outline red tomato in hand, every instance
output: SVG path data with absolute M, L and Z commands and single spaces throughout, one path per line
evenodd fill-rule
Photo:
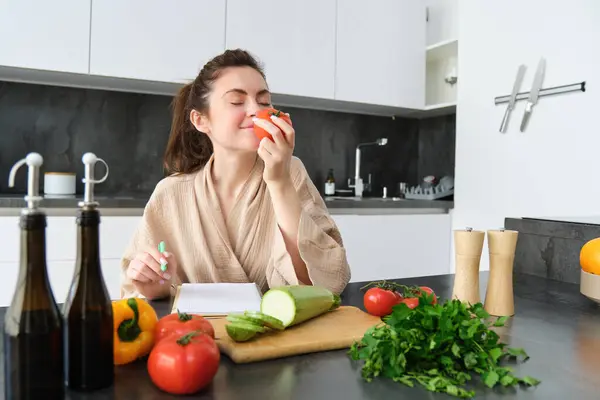
M 291 126 L 292 124 L 290 117 L 286 114 L 281 111 L 277 110 L 273 108 L 267 108 L 261 110 L 257 112 L 256 117 L 267 121 L 273 124 L 275 123 L 271 120 L 271 115 L 274 115 L 282 119 Z M 261 140 L 266 137 L 273 141 L 272 135 L 261 127 L 254 125 L 254 132 L 258 139 Z
M 403 303 L 407 305 L 410 309 L 413 309 L 419 305 L 419 300 L 418 298 L 414 298 L 410 297 L 412 298 L 405 298 L 401 300 L 401 303 Z
M 214 339 L 215 335 L 214 329 L 211 323 L 200 315 L 182 313 L 176 312 L 161 318 L 157 323 L 155 329 L 155 341 L 157 342 L 172 334 L 176 334 L 180 336 L 193 331 L 198 331 L 206 333 Z
M 369 314 L 376 316 L 382 316 L 391 314 L 393 306 L 397 304 L 403 298 L 397 292 L 377 287 L 373 287 L 366 291 L 363 300 L 365 308 Z
M 201 332 L 192 332 L 182 335 L 173 334 L 156 343 L 149 356 L 147 364 L 148 372 L 152 381 L 159 389 L 172 394 L 193 394 L 204 388 L 212 381 L 218 370 L 220 361 L 220 355 L 219 348 L 211 337 Z

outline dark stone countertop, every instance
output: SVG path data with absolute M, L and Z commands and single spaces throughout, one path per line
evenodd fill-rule
M 531 357 L 527 362 L 511 365 L 518 376 L 530 375 L 541 380 L 541 384 L 534 388 L 518 388 L 502 393 L 501 389 L 491 390 L 479 384 L 475 384 L 476 398 L 495 399 L 597 399 L 600 388 L 598 373 L 600 369 L 600 308 L 580 294 L 578 286 L 529 275 L 515 274 L 514 285 L 516 315 L 500 330 L 501 340 L 515 347 L 523 347 Z M 225 355 L 212 385 L 191 398 L 204 399 L 339 399 L 343 400 L 366 399 L 452 399 L 448 395 L 431 393 L 419 387 L 410 388 L 381 377 L 368 384 L 360 377 L 360 366 L 351 361 L 345 349 L 235 366 Z M 178 398 L 162 393 L 152 384 L 147 374 L 144 360 L 117 368 L 115 385 L 111 389 L 89 394 L 69 393 L 69 399 L 147 399 Z M 406 284 L 430 285 L 443 300 L 451 296 L 454 275 L 444 275 L 398 280 Z M 342 304 L 362 307 L 361 283 L 351 283 L 342 295 Z M 160 315 L 165 315 L 170 308 L 169 302 L 152 302 Z M 480 284 L 482 299 L 485 293 L 488 273 L 482 272 Z M 4 309 L 0 309 L 0 319 L 4 316 Z M 1 373 L 1 385 L 5 381 Z
M 453 207 L 453 200 L 395 200 L 391 198 L 362 198 L 362 199 L 346 198 L 325 199 L 328 208 L 332 214 L 413 214 L 417 213 L 432 214 L 448 213 Z M 119 194 L 115 195 L 99 194 L 95 198 L 104 215 L 129 215 L 133 216 L 141 215 L 150 195 L 146 194 Z M 82 194 L 72 196 L 45 196 L 40 206 L 48 211 L 48 215 L 71 215 L 78 206 L 78 202 L 82 200 Z M 0 209 L 4 209 L 1 215 L 18 215 L 19 209 L 25 206 L 23 195 L 9 194 L 0 194 Z

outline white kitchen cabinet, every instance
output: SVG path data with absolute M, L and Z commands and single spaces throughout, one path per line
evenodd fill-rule
M 48 261 L 61 261 L 75 259 L 77 250 L 77 227 L 75 217 L 62 217 L 53 216 L 47 217 L 46 240 L 46 252 Z M 102 217 L 100 227 L 100 246 L 101 258 L 110 259 L 116 259 L 122 256 L 142 217 L 111 217 Z M 20 240 L 19 217 L 0 217 L 0 240 L 2 240 L 4 251 L 0 252 L 0 262 L 19 263 Z
M 423 108 L 425 103 L 426 12 L 424 2 L 409 0 L 373 0 L 367 4 L 362 0 L 344 0 L 337 2 L 337 23 L 336 76 L 335 99 L 340 100 L 404 108 Z
M 63 303 L 67 296 L 72 280 L 75 267 L 75 260 L 65 260 L 63 261 L 48 261 L 47 266 L 48 276 L 53 294 L 57 303 Z M 0 268 L 3 278 L 0 282 L 0 307 L 5 307 L 10 305 L 16 286 L 19 270 L 19 263 L 4 263 L 0 262 Z M 101 262 L 103 277 L 111 299 L 116 299 L 120 298 L 120 281 L 121 273 L 120 260 L 103 259 Z
M 210 59 L 223 51 L 225 44 L 225 0 L 180 0 L 176 2 L 161 0 L 93 0 L 92 12 L 90 74 L 97 75 L 164 82 L 185 83 L 195 78 L 204 64 Z
M 438 111 L 455 112 L 456 107 L 458 64 L 458 4 L 457 0 L 427 0 L 427 42 L 426 73 L 426 93 L 425 97 L 426 109 L 432 111 Z
M 125 216 L 121 217 L 115 216 L 103 217 L 100 227 L 100 235 L 101 257 L 104 259 L 120 259 L 123 255 L 133 236 L 142 218 L 141 216 Z
M 427 11 L 427 46 L 431 46 L 458 38 L 458 0 L 425 0 Z
M 91 0 L 0 0 L 0 65 L 5 66 L 23 68 L 86 74 L 89 68 L 89 45 Z
M 351 282 L 446 274 L 450 272 L 451 218 L 449 214 L 416 214 L 412 215 L 332 215 L 341 233 L 352 275 Z
M 47 218 L 46 241 L 46 250 L 48 274 L 57 302 L 63 302 L 71 282 L 76 261 L 77 249 L 77 228 L 74 217 L 53 217 Z M 100 233 L 100 244 L 101 262 L 104 279 L 112 299 L 118 298 L 120 294 L 121 258 L 142 217 L 115 217 L 111 216 L 101 218 Z M 17 279 L 19 266 L 20 233 L 18 225 L 19 217 L 0 217 L 0 240 L 2 240 L 4 251 L 0 252 L 0 270 L 3 278 L 0 282 L 0 307 L 8 305 L 12 297 Z
M 330 99 L 334 99 L 336 30 L 335 26 L 336 0 L 311 0 L 282 2 L 274 0 L 228 0 L 227 5 L 226 48 L 243 48 L 257 57 L 264 65 L 270 89 L 273 93 Z
M 452 39 L 429 46 L 427 50 L 426 75 L 426 109 L 430 110 L 438 108 L 453 107 L 455 112 L 457 91 L 458 59 L 458 40 Z
M 76 247 L 77 233 L 74 217 L 47 217 L 46 238 L 46 254 L 47 260 L 69 260 L 76 258 Z M 0 217 L 0 240 L 2 240 L 4 250 L 0 254 L 0 263 L 19 263 L 21 240 L 20 242 L 19 216 L 8 216 L 6 217 Z

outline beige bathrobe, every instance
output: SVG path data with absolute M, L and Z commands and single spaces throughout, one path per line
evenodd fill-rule
M 299 284 L 292 262 L 277 224 L 268 189 L 262 178 L 264 164 L 259 157 L 230 212 L 227 223 L 223 218 L 210 172 L 213 159 L 212 156 L 204 168 L 193 174 L 167 177 L 159 182 L 145 208 L 142 220 L 122 259 L 121 297 L 140 296 L 125 273 L 130 261 L 139 253 L 158 246 L 159 241 L 165 241 L 167 251 L 172 252 L 178 261 L 179 267 L 176 275 L 171 280 L 175 285 L 186 282 L 255 282 L 263 292 L 274 286 Z M 291 172 L 293 183 L 299 195 L 302 208 L 299 225 L 298 244 L 300 255 L 307 265 L 308 273 L 313 285 L 323 286 L 339 294 L 349 281 L 351 274 L 341 236 L 325 205 L 324 201 L 309 177 L 302 162 L 296 157 L 292 157 Z M 227 225 L 234 234 L 229 238 Z

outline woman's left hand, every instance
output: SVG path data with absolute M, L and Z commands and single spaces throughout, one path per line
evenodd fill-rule
M 263 160 L 265 164 L 265 168 L 263 174 L 263 178 L 269 186 L 288 183 L 291 178 L 290 173 L 290 165 L 295 143 L 295 131 L 292 126 L 287 123 L 281 118 L 275 116 L 271 116 L 272 123 L 263 119 L 255 118 L 254 123 L 264 129 L 272 135 L 273 141 L 268 138 L 263 138 L 260 143 L 258 150 L 258 154 Z

